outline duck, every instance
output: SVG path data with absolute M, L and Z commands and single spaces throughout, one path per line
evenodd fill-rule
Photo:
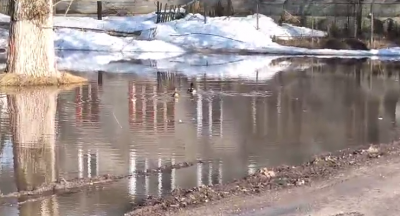
M 173 92 L 172 97 L 177 98 L 179 97 L 179 94 L 176 87 L 174 90 L 174 94 Z
M 186 91 L 191 94 L 196 94 L 196 89 L 194 88 L 194 84 L 192 83 L 190 83 L 190 88 Z

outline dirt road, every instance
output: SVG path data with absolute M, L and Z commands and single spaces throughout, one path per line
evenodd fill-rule
M 257 195 L 244 195 L 236 196 L 209 203 L 200 207 L 188 208 L 175 212 L 165 213 L 168 215 L 185 216 L 190 215 L 194 216 L 215 215 L 267 216 L 343 216 L 348 215 L 359 216 L 363 215 L 368 216 L 374 216 L 383 215 L 388 216 L 400 214 L 400 205 L 397 204 L 400 199 L 400 152 L 392 155 L 379 158 L 341 171 L 331 178 L 313 182 L 311 185 L 270 192 L 267 191 Z

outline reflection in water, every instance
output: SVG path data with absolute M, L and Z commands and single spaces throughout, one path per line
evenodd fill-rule
M 280 72 L 268 79 L 258 80 L 258 73 L 253 79 L 210 77 L 205 74 L 187 77 L 183 74 L 156 73 L 152 75 L 142 76 L 135 74 L 117 74 L 103 73 L 93 78 L 96 82 L 68 91 L 61 92 L 57 98 L 57 92 L 41 90 L 8 96 L 9 111 L 4 109 L 0 114 L 0 129 L 2 141 L 0 147 L 0 189 L 3 193 L 34 188 L 60 178 L 90 177 L 107 173 L 118 175 L 168 164 L 201 159 L 206 162 L 189 168 L 167 171 L 152 176 L 136 176 L 108 186 L 101 190 L 89 191 L 60 196 L 54 196 L 38 201 L 24 204 L 19 207 L 0 207 L 0 215 L 121 215 L 132 207 L 130 203 L 139 203 L 147 196 L 161 196 L 169 193 L 176 188 L 185 188 L 206 184 L 218 184 L 255 172 L 258 167 L 283 164 L 299 164 L 315 154 L 373 142 L 387 142 L 395 138 L 399 122 L 399 83 L 393 79 L 370 76 L 368 62 L 339 64 L 320 60 L 307 60 L 316 64 L 307 70 Z M 185 94 L 191 81 L 198 89 L 198 95 L 192 96 Z M 182 96 L 176 100 L 170 96 L 176 87 Z M 302 64 L 294 59 L 291 64 Z
M 47 184 L 56 180 L 56 161 L 54 148 L 55 146 L 55 126 L 56 100 L 57 92 L 51 92 L 36 90 L 8 96 L 8 102 L 11 108 L 11 123 L 12 137 L 14 152 L 14 166 L 16 177 L 18 190 L 31 190 L 43 184 Z
M 18 190 L 32 190 L 41 186 L 41 185 L 56 181 L 57 171 L 55 144 L 55 132 L 56 124 L 55 119 L 58 90 L 51 89 L 47 90 L 39 89 L 41 90 L 29 90 L 8 96 L 8 104 L 10 107 L 10 120 L 12 136 L 14 163 L 15 184 Z M 58 215 L 57 197 L 52 197 L 41 202 L 41 205 L 30 203 L 19 207 L 20 215 L 31 215 L 32 212 L 42 213 L 42 215 Z

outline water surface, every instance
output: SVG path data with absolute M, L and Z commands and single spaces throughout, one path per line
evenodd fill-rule
M 103 73 L 101 85 L 97 82 L 98 73 L 80 74 L 93 80 L 89 85 L 62 91 L 27 92 L 18 96 L 10 96 L 11 100 L 16 102 L 18 110 L 12 109 L 3 95 L 0 116 L 0 190 L 4 193 L 33 188 L 60 178 L 89 177 L 106 173 L 118 175 L 171 163 L 175 163 L 200 159 L 206 162 L 189 168 L 129 179 L 90 191 L 86 190 L 79 193 L 47 197 L 40 200 L 19 205 L 17 200 L 10 206 L 0 206 L 0 215 L 69 215 L 121 215 L 147 196 L 163 196 L 178 187 L 187 188 L 203 184 L 216 184 L 231 181 L 253 172 L 260 167 L 269 167 L 283 164 L 296 165 L 308 160 L 315 154 L 371 143 L 388 142 L 396 138 L 399 121 L 398 110 L 400 84 L 395 73 L 396 63 L 380 63 L 380 72 L 366 60 L 351 61 L 276 58 L 268 63 L 268 67 L 247 71 L 246 76 L 237 73 L 232 66 L 223 73 L 208 72 L 204 67 L 198 73 L 177 67 L 175 71 L 157 71 L 140 61 L 124 62 L 127 73 Z M 193 96 L 187 94 L 186 90 L 193 81 L 199 93 Z M 181 96 L 175 100 L 171 95 L 176 86 Z M 136 71 L 141 64 L 148 72 Z M 27 97 L 34 98 L 34 102 L 23 102 Z

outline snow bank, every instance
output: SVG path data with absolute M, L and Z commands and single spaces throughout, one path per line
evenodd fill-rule
M 318 31 L 306 30 L 307 28 L 285 25 L 282 27 L 275 23 L 273 19 L 259 14 L 259 30 L 256 30 L 257 16 L 253 15 L 245 17 L 222 17 L 208 18 L 204 24 L 204 17 L 199 14 L 190 14 L 181 20 L 164 23 L 157 25 L 155 32 L 151 35 L 152 29 L 143 32 L 142 39 L 149 40 L 161 40 L 180 45 L 189 49 L 237 49 L 258 50 L 256 49 L 272 46 L 277 46 L 277 44 L 272 42 L 272 36 L 281 37 L 287 39 L 300 36 L 325 36 L 324 32 Z
M 280 37 L 284 39 L 301 36 L 325 36 L 324 32 L 286 24 L 279 26 L 270 18 L 259 14 L 259 29 L 256 28 L 257 14 L 244 17 L 223 17 L 207 18 L 205 24 L 203 15 L 191 14 L 182 19 L 165 23 L 155 24 L 156 15 L 152 13 L 129 17 L 106 17 L 102 20 L 86 17 L 55 17 L 54 25 L 60 27 L 55 30 L 55 45 L 57 50 L 80 50 L 122 52 L 152 52 L 158 55 L 179 55 L 188 51 L 209 50 L 217 50 L 232 51 L 244 50 L 251 52 L 274 54 L 319 55 L 346 56 L 400 56 L 400 48 L 393 48 L 367 51 L 345 50 L 335 50 L 323 49 L 313 50 L 302 48 L 282 46 L 271 41 L 272 36 Z M 105 33 L 90 31 L 91 29 L 103 30 L 107 31 L 111 30 L 128 33 L 139 32 L 139 37 L 114 37 Z M 0 49 L 6 46 L 8 31 L 0 28 Z M 0 22 L 8 22 L 10 17 L 0 14 Z M 85 31 L 61 27 L 70 27 L 88 29 Z
M 183 19 L 165 23 L 155 24 L 156 15 L 153 13 L 129 17 L 106 17 L 102 20 L 98 20 L 88 17 L 54 17 L 54 25 L 58 27 L 55 31 L 56 35 L 55 40 L 56 49 L 69 50 L 79 50 L 133 52 L 177 52 L 182 53 L 189 49 L 240 49 L 255 50 L 272 46 L 278 46 L 270 40 L 272 36 L 277 36 L 287 38 L 294 36 L 306 35 L 323 36 L 326 34 L 320 31 L 312 31 L 308 29 L 289 25 L 279 26 L 270 18 L 259 14 L 259 30 L 256 29 L 256 15 L 244 17 L 221 17 L 211 18 L 207 17 L 207 24 L 204 23 L 204 16 L 197 14 L 190 14 Z M 142 33 L 139 38 L 128 37 L 124 38 L 111 36 L 105 33 L 94 32 L 89 29 L 111 31 L 109 30 L 129 33 L 141 31 Z M 6 38 L 8 31 L 0 30 L 0 47 L 6 47 Z M 0 22 L 9 22 L 9 17 L 5 15 L 0 15 Z M 88 31 L 83 31 L 71 28 L 87 29 Z
M 89 31 L 85 32 L 72 29 L 60 29 L 56 30 L 55 39 L 55 45 L 57 49 L 62 50 L 75 50 L 98 51 L 125 52 L 177 52 L 181 53 L 185 50 L 176 45 L 159 40 L 149 41 L 144 41 L 134 40 L 133 38 L 125 37 L 120 38 L 118 37 L 111 36 L 105 33 L 98 33 Z
M 56 44 L 58 49 L 92 50 L 129 51 L 138 51 L 183 52 L 183 49 L 241 49 L 256 50 L 263 47 L 267 47 L 278 44 L 272 43 L 272 36 L 276 36 L 288 39 L 292 37 L 305 36 L 325 36 L 324 32 L 311 30 L 306 28 L 289 25 L 279 26 L 270 18 L 259 14 L 259 30 L 256 29 L 257 16 L 255 15 L 244 17 L 222 17 L 208 18 L 204 24 L 204 17 L 199 14 L 189 14 L 185 18 L 175 21 L 158 24 L 155 23 L 156 19 L 156 14 L 148 14 L 130 17 L 107 17 L 103 20 L 97 20 L 93 18 L 65 17 L 56 17 L 54 25 L 60 27 L 69 27 L 89 29 L 110 30 L 129 33 L 142 31 L 138 41 L 133 38 L 119 38 L 110 36 L 103 33 L 87 32 L 83 33 L 79 30 L 63 29 L 57 31 L 58 37 Z M 73 40 L 80 41 L 84 41 L 85 45 L 82 43 L 74 43 Z M 96 36 L 96 40 L 88 39 Z M 65 43 L 59 43 L 64 40 L 69 42 Z M 68 34 L 73 35 L 66 39 Z

